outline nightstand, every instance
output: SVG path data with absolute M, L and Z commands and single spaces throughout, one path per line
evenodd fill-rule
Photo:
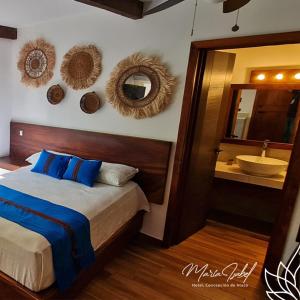
M 0 169 L 9 170 L 9 171 L 13 171 L 21 167 L 29 165 L 26 161 L 15 158 L 8 156 L 4 157 L 0 157 Z

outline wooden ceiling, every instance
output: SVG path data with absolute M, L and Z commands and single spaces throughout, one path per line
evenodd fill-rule
M 110 11 L 117 14 L 133 19 L 140 19 L 144 16 L 150 14 L 166 9 L 185 0 L 166 0 L 160 4 L 151 9 L 147 11 L 144 11 L 144 2 L 140 0 L 74 0 L 81 3 Z M 0 24 L 0 38 L 9 39 L 13 40 L 17 39 L 17 29 L 12 27 L 2 26 Z
M 164 10 L 181 2 L 185 0 L 166 0 L 162 2 L 158 5 L 147 11 L 144 11 L 144 2 L 139 0 L 74 0 L 79 2 L 96 7 L 110 11 L 129 18 L 134 19 L 139 19 L 143 18 L 143 16 L 155 13 Z
M 169 8 L 179 3 L 185 1 L 183 0 L 167 0 L 149 10 L 144 12 L 144 16 L 146 15 L 153 14 L 158 12 Z
M 144 4 L 142 1 L 136 0 L 82 0 L 75 0 L 75 1 L 107 10 L 118 14 L 132 19 L 141 19 L 143 16 L 143 12 Z

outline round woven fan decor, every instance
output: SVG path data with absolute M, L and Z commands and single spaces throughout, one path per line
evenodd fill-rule
M 170 103 L 172 99 L 172 95 L 176 84 L 176 78 L 171 75 L 158 57 L 149 57 L 145 56 L 140 53 L 136 53 L 123 60 L 115 67 L 107 84 L 106 89 L 108 100 L 123 116 L 130 116 L 139 119 L 151 117 L 163 111 Z M 132 92 L 134 92 L 134 88 L 142 88 L 138 86 L 135 87 L 128 83 L 130 79 L 135 76 L 136 78 L 140 77 L 147 78 L 148 82 L 150 82 L 150 90 L 142 96 L 135 98 L 134 96 L 130 98 L 126 88 L 133 88 Z
M 47 98 L 49 102 L 50 103 L 54 105 L 58 104 L 63 100 L 65 95 L 64 91 L 61 86 L 57 84 L 50 87 L 47 92 Z
M 93 45 L 89 45 L 85 46 L 76 46 L 71 49 L 65 54 L 63 62 L 61 66 L 61 75 L 63 79 L 69 86 L 75 90 L 85 89 L 91 86 L 95 83 L 102 71 L 102 66 L 101 62 L 102 58 L 101 54 L 97 47 Z
M 82 96 L 80 103 L 81 110 L 86 113 L 88 114 L 92 114 L 99 110 L 101 105 L 101 101 L 98 95 L 94 92 L 89 92 Z
M 18 64 L 18 68 L 22 75 L 22 81 L 25 85 L 29 86 L 38 87 L 47 83 L 51 79 L 53 75 L 53 71 L 55 64 L 56 57 L 55 52 L 55 48 L 50 44 L 43 39 L 37 39 L 37 40 L 26 43 L 21 50 L 19 59 Z

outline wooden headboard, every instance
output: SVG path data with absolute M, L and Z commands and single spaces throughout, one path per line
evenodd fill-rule
M 127 164 L 140 169 L 140 172 L 134 180 L 140 185 L 150 202 L 158 204 L 163 203 L 171 147 L 172 143 L 170 142 L 133 137 L 99 133 L 87 131 L 60 128 L 15 122 L 11 122 L 10 157 L 23 160 L 42 149 L 46 149 L 73 154 L 86 159 L 98 159 L 109 162 Z M 23 136 L 20 135 L 20 131 L 23 131 Z

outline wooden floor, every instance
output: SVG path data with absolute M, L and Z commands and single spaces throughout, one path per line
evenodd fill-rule
M 92 300 L 101 299 L 105 300 L 132 299 L 173 299 L 233 300 L 238 299 L 254 300 L 259 299 L 266 299 L 263 285 L 260 280 L 260 275 L 267 246 L 267 241 L 258 238 L 250 234 L 214 223 L 210 223 L 205 228 L 182 243 L 169 249 L 163 249 L 148 245 L 141 245 L 138 241 L 133 242 L 123 254 L 108 265 L 103 272 L 98 275 L 75 300 Z M 188 263 L 195 263 L 202 267 L 207 263 L 212 270 L 221 270 L 226 266 L 235 262 L 239 263 L 239 272 L 247 262 L 252 265 L 258 261 L 258 265 L 248 280 L 248 287 L 192 287 L 192 283 L 197 283 L 199 274 L 191 274 L 189 278 L 182 275 L 182 270 Z M 200 278 L 199 284 L 221 284 L 226 283 L 226 278 L 206 278 Z M 235 284 L 240 283 L 245 279 L 234 279 L 228 284 Z

